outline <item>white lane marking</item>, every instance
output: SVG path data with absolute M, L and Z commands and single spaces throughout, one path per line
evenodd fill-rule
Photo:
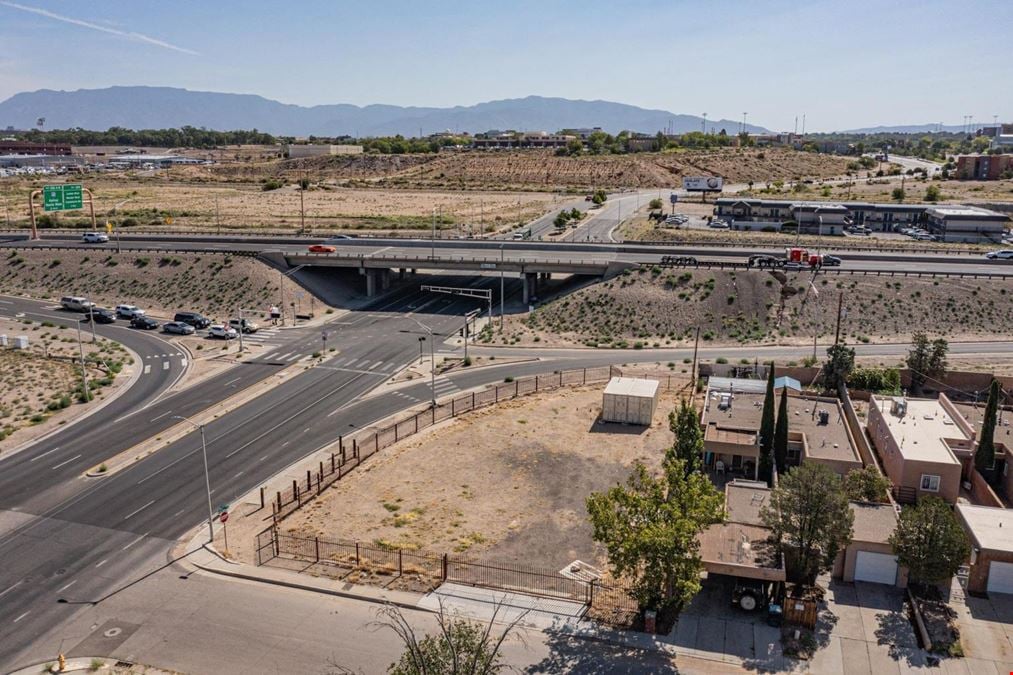
M 177 517 L 185 512 L 186 509 L 184 508 L 175 513 L 173 517 Z
M 96 568 L 98 568 L 102 566 L 106 563 L 108 559 L 103 559 L 103 560 L 96 564 Z
M 74 461 L 83 455 L 79 454 L 52 467 L 53 470 L 57 469 L 69 463 Z
M 225 383 L 223 386 L 227 387 L 243 378 L 241 377 L 237 377 Z
M 146 533 L 124 546 L 121 550 L 126 550 L 130 548 L 148 536 L 149 533 Z
M 283 360 L 290 356 L 291 356 L 291 352 L 289 352 L 284 354 L 276 356 L 277 360 Z
M 370 370 L 377 370 L 379 366 L 383 365 L 383 361 L 377 361 L 370 367 L 367 368 Z
M 0 304 L 14 304 L 10 301 L 0 300 Z
M 290 444 L 291 441 L 287 441 L 283 443 L 281 447 L 285 447 Z
M 20 615 L 15 619 L 14 618 L 13 623 L 17 623 L 25 617 L 30 613 L 30 610 L 29 610 Z
M 151 366 L 150 364 L 146 364 L 143 371 L 144 374 L 150 374 L 151 370 Z
M 123 520 L 127 520 L 141 511 L 154 504 L 156 500 L 151 500 L 146 504 L 127 515 Z
M 170 362 L 168 361 L 163 361 L 163 370 L 169 370 L 170 366 Z
M 59 450 L 61 448 L 58 446 L 54 448 L 33 458 L 29 460 L 30 463 L 34 462 L 43 457 Z
M 241 471 L 236 474 L 235 474 L 234 478 L 239 478 L 245 472 Z
M 75 584 L 77 580 L 73 580 L 66 584 L 62 587 L 57 590 L 57 594 L 58 593 L 62 592 L 69 588 Z
M 290 358 L 286 359 L 288 362 L 292 362 L 297 360 L 301 358 L 301 354 L 293 354 Z
M 263 456 L 257 461 L 261 461 L 261 462 L 267 459 L 269 457 L 267 456 Z
M 0 592 L 0 597 L 1 597 L 12 590 L 17 587 L 22 583 L 23 583 L 23 580 L 21 580 L 6 589 L 2 592 Z
M 167 416 L 171 414 L 171 410 L 160 415 L 155 418 L 151 419 L 150 422 L 154 422 Z

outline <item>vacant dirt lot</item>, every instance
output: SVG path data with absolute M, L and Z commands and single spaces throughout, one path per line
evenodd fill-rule
M 101 306 L 110 307 L 120 303 L 136 304 L 157 317 L 169 317 L 178 310 L 198 311 L 213 319 L 227 319 L 240 307 L 251 309 L 266 308 L 279 302 L 279 273 L 254 259 L 216 254 L 143 254 L 97 250 L 93 252 L 77 251 L 35 251 L 28 248 L 0 253 L 0 292 L 57 300 L 63 295 L 79 295 L 87 297 Z M 293 292 L 302 289 L 285 277 L 284 292 L 287 303 L 294 297 Z
M 278 189 L 265 191 L 257 184 L 166 181 L 162 176 L 144 179 L 125 176 L 117 180 L 106 176 L 87 183 L 95 195 L 98 217 L 129 228 L 192 229 L 224 230 L 257 228 L 296 229 L 300 227 L 300 191 L 296 183 L 302 176 Z M 528 192 L 453 191 L 339 187 L 336 183 L 315 183 L 302 195 L 306 227 L 310 229 L 332 231 L 427 229 L 431 227 L 434 210 L 442 214 L 437 224 L 440 229 L 456 230 L 459 224 L 474 225 L 474 234 L 502 225 L 525 222 L 544 213 L 559 196 Z M 37 186 L 23 181 L 9 190 L 12 224 L 26 227 L 29 222 L 27 206 L 28 191 Z M 55 221 L 58 226 L 90 226 L 85 211 L 63 214 Z
M 757 181 L 752 192 L 747 191 L 740 194 L 769 199 L 792 199 L 841 201 L 850 199 L 874 202 L 894 202 L 893 189 L 903 187 L 900 179 L 872 178 L 857 178 L 849 188 L 845 183 L 832 186 L 816 184 L 811 185 L 786 183 L 780 186 L 773 183 L 773 179 L 765 181 Z M 940 188 L 940 202 L 1008 202 L 1013 200 L 1013 180 L 984 181 L 936 180 L 909 177 L 903 183 L 906 204 L 923 202 L 927 188 L 931 185 Z
M 642 269 L 579 290 L 550 302 L 524 317 L 508 317 L 504 334 L 493 333 L 491 344 L 551 346 L 583 344 L 589 346 L 638 347 L 690 345 L 697 326 L 701 329 L 702 344 L 793 344 L 811 340 L 815 324 L 820 335 L 833 337 L 835 313 L 839 296 L 843 294 L 845 315 L 840 326 L 849 342 L 907 342 L 912 332 L 921 331 L 957 340 L 994 339 L 1013 330 L 1013 280 L 925 279 L 847 275 L 824 277 L 816 282 L 818 297 L 808 288 L 808 274 L 752 271 L 679 271 L 656 267 Z
M 354 539 L 438 552 L 458 552 L 483 560 L 559 569 L 577 559 L 604 567 L 603 551 L 592 542 L 584 504 L 587 496 L 624 480 L 636 459 L 655 467 L 672 441 L 666 414 L 676 403 L 675 394 L 664 395 L 652 428 L 597 424 L 601 403 L 601 386 L 536 395 L 466 415 L 382 452 L 282 524 L 283 530 L 324 538 Z
M 88 405 L 83 405 L 77 336 L 76 330 L 56 326 L 49 322 L 0 318 L 0 335 L 7 335 L 12 344 L 15 336 L 29 337 L 29 350 L 18 350 L 0 346 L 0 453 L 48 430 L 53 424 L 63 424 L 88 409 Z M 83 332 L 83 342 L 91 395 L 100 401 L 130 358 L 119 343 L 101 338 L 93 343 L 89 332 Z

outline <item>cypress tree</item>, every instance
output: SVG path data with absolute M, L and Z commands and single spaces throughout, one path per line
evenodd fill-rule
M 775 419 L 774 407 L 775 401 L 774 387 L 775 375 L 773 361 L 769 365 L 766 393 L 763 404 L 759 437 L 759 447 L 758 478 L 770 484 L 772 480 L 773 446 Z
M 780 474 L 784 474 L 787 468 L 788 426 L 787 387 L 782 389 L 780 399 L 773 444 L 773 451 L 777 469 Z
M 999 382 L 994 378 L 991 383 L 977 449 L 974 456 L 975 468 L 984 475 L 986 471 L 993 467 L 995 456 L 994 436 L 1000 392 Z

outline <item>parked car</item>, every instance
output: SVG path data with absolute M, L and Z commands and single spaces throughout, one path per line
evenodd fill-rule
M 236 330 L 228 326 L 218 325 L 211 325 L 208 331 L 208 337 L 218 339 L 233 339 L 239 336 Z
M 176 322 L 180 322 L 185 323 L 197 329 L 204 329 L 211 325 L 211 320 L 198 313 L 194 312 L 183 311 L 176 313 L 173 320 Z
M 1006 260 L 1013 259 L 1013 250 L 1009 249 L 1002 249 L 1004 250 L 991 251 L 987 253 L 985 257 L 988 259 L 996 260 L 994 259 Z
M 143 315 L 136 315 L 130 321 L 130 326 L 137 329 L 150 330 L 156 329 L 159 327 L 159 323 L 153 319 L 150 318 Z
M 109 241 L 108 235 L 100 232 L 85 232 L 82 236 L 82 242 L 87 243 L 105 243 Z
M 91 308 L 85 311 L 85 315 L 81 321 L 84 322 L 89 322 L 93 320 L 98 324 L 110 324 L 116 322 L 116 315 L 112 310 L 103 308 Z
M 171 322 L 166 322 L 162 327 L 164 332 L 182 335 L 193 335 L 197 330 L 189 324 L 177 321 L 173 321 Z
M 250 334 L 257 332 L 259 329 L 259 325 L 252 321 L 244 318 L 245 319 L 231 319 L 229 322 L 229 326 L 233 329 L 238 330 L 242 330 L 243 333 Z
M 333 246 L 326 245 L 320 244 L 316 244 L 308 246 L 308 251 L 314 253 L 335 253 L 337 249 Z
M 92 307 L 94 307 L 94 303 L 83 297 L 77 296 L 66 296 L 61 299 L 61 306 L 65 309 L 71 311 L 86 312 Z
M 125 304 L 116 305 L 115 312 L 118 318 L 131 319 L 145 315 L 145 311 L 133 305 Z

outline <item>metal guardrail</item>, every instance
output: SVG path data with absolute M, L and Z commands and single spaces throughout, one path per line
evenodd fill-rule
M 206 248 L 194 248 L 182 249 L 141 247 L 126 245 L 120 247 L 123 252 L 147 252 L 155 254 L 215 254 L 233 256 L 258 257 L 260 253 L 255 251 L 236 249 Z M 97 247 L 93 245 L 43 245 L 23 246 L 9 245 L 13 242 L 0 242 L 0 250 L 28 251 L 45 250 L 50 250 L 102 252 L 113 254 L 117 253 L 117 249 L 110 247 Z
M 765 248 L 779 250 L 792 247 L 792 243 L 778 243 L 742 241 L 736 242 L 714 241 L 690 241 L 676 240 L 670 241 L 648 240 L 639 241 L 625 240 L 621 242 L 606 242 L 612 245 L 674 246 L 685 246 L 703 248 Z M 824 245 L 824 249 L 845 250 L 859 252 L 868 252 L 926 254 L 939 254 L 978 255 L 982 254 L 982 249 L 940 247 L 934 248 L 919 247 L 879 246 L 855 246 L 847 244 L 842 245 L 836 240 L 828 240 L 832 243 Z

